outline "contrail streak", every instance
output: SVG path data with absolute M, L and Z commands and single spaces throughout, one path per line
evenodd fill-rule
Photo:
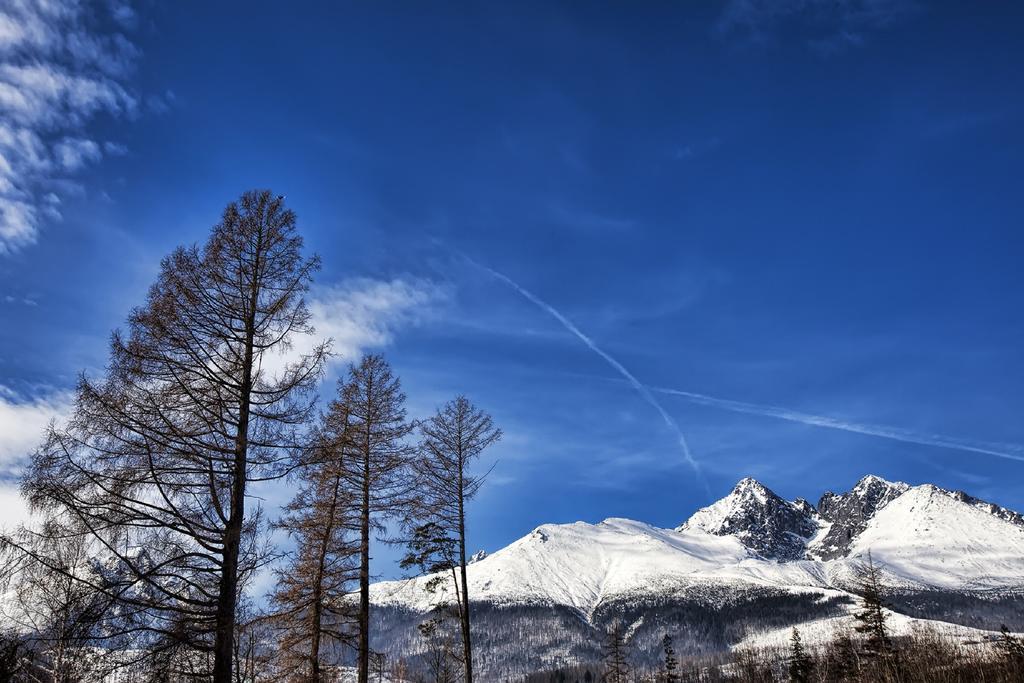
M 721 408 L 735 412 L 770 417 L 815 426 L 880 437 L 903 442 L 951 449 L 988 455 L 1005 459 L 1024 462 L 1024 447 L 968 441 L 938 434 L 924 434 L 894 427 L 850 422 L 829 417 L 801 412 L 775 406 L 757 404 L 719 398 L 670 388 L 648 387 L 653 392 L 682 397 L 693 403 Z
M 685 460 L 692 469 L 700 482 L 710 495 L 710 490 L 699 465 L 693 456 L 683 433 L 676 421 L 670 416 L 648 387 L 641 382 L 626 368 L 618 361 L 599 347 L 591 338 L 584 333 L 570 320 L 553 307 L 505 275 L 477 262 L 464 254 L 459 255 L 472 265 L 504 283 L 513 289 L 526 299 L 553 317 L 566 329 L 606 362 L 628 382 L 645 401 L 657 411 L 665 424 L 675 435 Z

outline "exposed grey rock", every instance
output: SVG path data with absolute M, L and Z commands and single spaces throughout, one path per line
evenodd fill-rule
M 734 535 L 745 547 L 765 558 L 784 560 L 797 559 L 803 557 L 807 540 L 818 529 L 814 509 L 805 501 L 793 503 L 783 499 L 759 482 L 751 478 L 745 478 L 738 483 L 727 497 L 693 515 L 683 526 L 687 528 L 698 528 L 708 533 L 721 536 Z
M 831 525 L 828 531 L 811 553 L 817 559 L 827 560 L 846 556 L 854 540 L 866 527 L 868 522 L 876 512 L 908 490 L 910 485 L 900 482 L 890 482 L 873 475 L 868 475 L 861 479 L 851 491 L 841 494 L 826 492 L 820 499 L 817 510 L 820 518 Z

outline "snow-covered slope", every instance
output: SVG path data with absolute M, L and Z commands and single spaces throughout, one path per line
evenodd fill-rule
M 769 587 L 795 592 L 813 591 L 825 595 L 850 589 L 869 551 L 890 586 L 903 590 L 1024 590 L 1024 520 L 1015 512 L 930 485 L 914 486 L 867 476 L 845 494 L 825 493 L 817 508 L 802 500 L 788 502 L 754 479 L 743 479 L 727 497 L 697 512 L 674 531 L 624 519 L 608 519 L 603 522 L 544 525 L 510 545 L 467 566 L 473 600 L 499 605 L 556 605 L 570 608 L 588 620 L 603 602 L 626 597 L 669 596 L 701 588 L 728 586 Z M 427 610 L 445 596 L 426 592 L 426 578 L 378 583 L 371 588 L 374 604 Z
M 690 577 L 738 563 L 751 555 L 735 537 L 710 535 L 700 531 L 675 531 L 656 528 L 636 521 L 612 518 L 598 524 L 578 523 L 559 525 L 542 525 L 527 536 L 467 567 L 470 591 L 474 599 L 501 604 L 552 604 L 570 607 L 589 615 L 604 599 L 636 592 L 653 592 L 676 589 Z M 373 585 L 373 599 L 378 604 L 397 604 L 425 610 L 444 597 L 443 593 L 432 595 L 424 590 L 426 580 L 422 579 L 378 583 Z
M 850 556 L 863 557 L 870 551 L 873 558 L 889 572 L 913 584 L 952 589 L 989 589 L 1024 585 L 1024 527 L 959 499 L 955 494 L 931 485 L 910 488 L 876 513 L 851 546 Z

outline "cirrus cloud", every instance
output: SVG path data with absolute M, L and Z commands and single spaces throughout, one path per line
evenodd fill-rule
M 269 354 L 263 358 L 263 370 L 278 375 L 289 363 L 310 352 L 321 342 L 331 340 L 331 364 L 355 362 L 363 352 L 391 345 L 397 331 L 402 327 L 418 324 L 431 316 L 438 305 L 448 298 L 449 294 L 446 288 L 433 282 L 417 278 L 397 278 L 386 280 L 363 278 L 353 278 L 332 286 L 317 287 L 310 294 L 307 303 L 315 333 L 308 335 L 296 335 L 287 350 L 280 354 Z
M 90 138 L 89 126 L 99 115 L 133 116 L 139 103 L 127 84 L 139 52 L 123 31 L 134 23 L 134 13 L 128 4 L 71 0 L 11 0 L 0 9 L 0 255 L 8 254 L 35 242 L 43 221 L 60 219 L 58 191 L 77 185 L 72 175 L 100 160 L 111 146 Z
M 40 445 L 50 422 L 63 420 L 71 415 L 73 403 L 73 392 L 65 390 L 57 390 L 32 398 L 26 398 L 4 385 L 0 385 L 0 480 L 9 479 L 16 477 L 32 451 Z

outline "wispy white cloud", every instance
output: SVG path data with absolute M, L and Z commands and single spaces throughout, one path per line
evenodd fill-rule
M 106 3 L 71 0 L 10 0 L 0 10 L 0 256 L 34 243 L 43 221 L 60 219 L 59 195 L 78 186 L 69 176 L 119 149 L 90 138 L 88 127 L 98 115 L 132 116 L 139 104 L 126 85 L 139 52 L 122 30 L 133 23 L 134 12 L 124 2 Z
M 110 141 L 103 142 L 103 150 L 105 154 L 112 156 L 122 156 L 128 153 L 128 148 L 122 144 Z
M 151 112 L 158 115 L 165 114 L 171 110 L 177 101 L 177 97 L 173 91 L 168 89 L 162 93 L 152 94 L 146 97 L 145 102 L 146 108 Z
M 263 369 L 275 374 L 281 372 L 287 363 L 311 351 L 324 340 L 330 339 L 333 356 L 331 362 L 335 365 L 357 361 L 362 353 L 390 345 L 400 327 L 417 324 L 431 317 L 435 308 L 448 297 L 447 289 L 429 281 L 410 278 L 398 278 L 387 280 L 357 278 L 332 286 L 315 288 L 307 302 L 316 334 L 297 336 L 289 349 L 282 354 L 269 356 L 264 359 Z
M 32 451 L 41 444 L 48 424 L 53 420 L 60 421 L 70 416 L 73 402 L 73 392 L 63 390 L 54 391 L 38 397 L 27 398 L 0 384 L 0 480 L 16 476 Z
M 7 294 L 3 299 L 5 304 L 18 304 L 31 307 L 35 307 L 38 306 L 38 301 L 28 296 L 18 296 Z
M 94 140 L 75 138 L 66 138 L 55 145 L 54 154 L 56 160 L 65 171 L 76 171 L 88 164 L 99 160 L 102 156 L 101 148 Z

